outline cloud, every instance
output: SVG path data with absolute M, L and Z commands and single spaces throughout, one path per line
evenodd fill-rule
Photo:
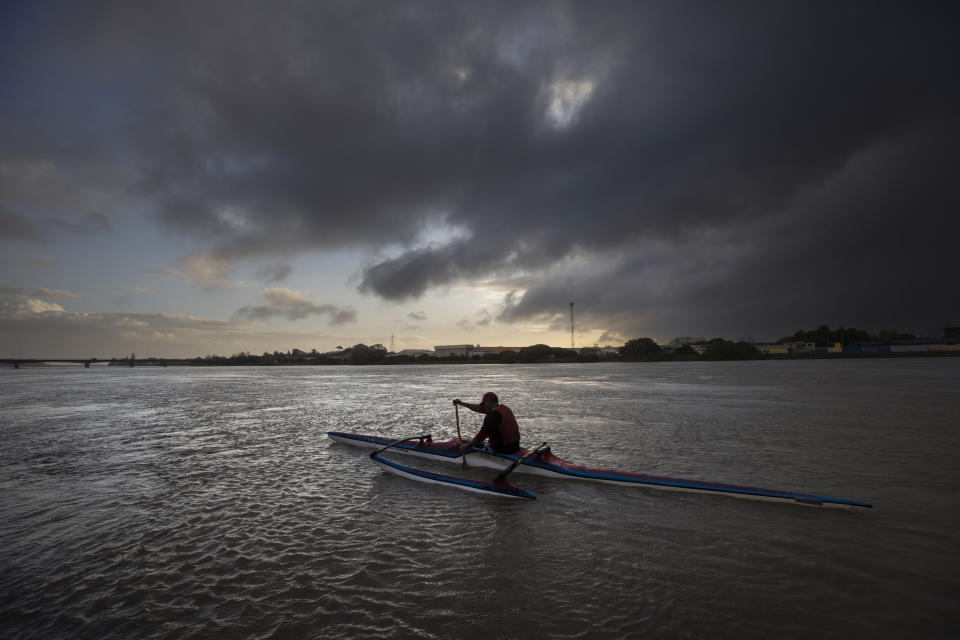
M 445 285 L 486 275 L 492 272 L 501 272 L 522 266 L 522 261 L 517 259 L 516 254 L 509 246 L 490 245 L 466 239 L 461 239 L 439 247 L 434 246 L 412 250 L 398 256 L 367 267 L 363 271 L 360 286 L 361 291 L 375 294 L 387 300 L 398 301 L 420 298 L 430 287 Z
M 474 317 L 466 316 L 456 322 L 456 326 L 464 331 L 471 332 L 478 328 L 489 326 L 493 320 L 493 317 L 490 311 L 486 309 L 481 309 Z
M 136 286 L 128 289 L 115 287 L 114 290 L 118 292 L 113 304 L 120 306 L 130 305 L 133 294 L 151 293 L 155 290 L 140 286 Z
M 580 110 L 589 99 L 594 89 L 593 81 L 587 80 L 574 81 L 570 80 L 560 80 L 551 84 L 548 91 L 549 96 L 547 114 L 553 125 L 558 128 L 564 128 L 571 124 Z
M 244 307 L 236 311 L 233 316 L 233 320 L 242 320 L 261 321 L 276 317 L 282 316 L 291 321 L 303 319 L 313 315 L 326 315 L 331 325 L 341 325 L 356 322 L 357 316 L 356 311 L 350 308 L 343 308 L 328 304 L 316 304 L 305 298 L 301 292 L 280 288 L 268 288 L 263 291 L 258 299 L 265 304 Z
M 938 3 L 921 12 L 898 2 L 845 3 L 546 3 L 309 3 L 279 7 L 216 2 L 167 4 L 148 15 L 124 2 L 96 11 L 53 12 L 29 34 L 14 70 L 4 66 L 4 85 L 23 88 L 5 103 L 0 164 L 0 233 L 17 242 L 37 242 L 75 211 L 96 211 L 113 220 L 131 205 L 203 248 L 166 273 L 212 288 L 226 285 L 233 265 L 315 251 L 363 250 L 371 257 L 359 272 L 360 291 L 392 302 L 406 301 L 461 283 L 496 282 L 536 273 L 502 320 L 555 326 L 572 299 L 586 323 L 626 335 L 651 332 L 765 334 L 806 322 L 907 322 L 960 315 L 960 307 L 931 284 L 958 270 L 960 258 L 943 240 L 958 235 L 955 178 L 944 167 L 955 167 L 960 140 L 960 85 L 949 82 L 956 57 L 955 8 Z M 78 107 L 67 112 L 44 95 L 72 94 L 63 77 L 80 87 Z M 423 230 L 440 223 L 461 232 L 445 240 L 424 244 Z M 579 275 L 565 268 L 574 255 L 585 260 Z M 50 211 L 45 221 L 25 216 L 38 208 Z M 211 24 L 226 37 L 210 39 Z
M 257 269 L 257 277 L 260 279 L 270 283 L 274 283 L 279 282 L 287 278 L 292 272 L 292 268 L 286 264 L 275 264 L 261 267 Z
M 62 289 L 53 289 L 42 287 L 36 290 L 35 295 L 42 298 L 51 299 L 68 299 L 70 298 L 77 299 L 81 297 L 79 295 Z
M 255 353 L 270 352 L 298 347 L 308 349 L 326 344 L 354 344 L 358 342 L 373 343 L 370 337 L 332 334 L 306 331 L 256 331 L 246 324 L 228 321 L 219 321 L 185 314 L 91 313 L 75 313 L 53 310 L 0 300 L 0 357 L 45 358 L 82 358 L 97 357 L 103 359 L 122 356 L 134 352 L 143 357 L 192 357 L 214 354 L 228 355 L 242 351 Z
M 34 242 L 43 242 L 45 239 L 41 228 L 29 219 L 24 216 L 19 214 L 0 203 L 0 240 L 14 240 Z
M 105 215 L 101 213 L 87 213 L 71 219 L 56 219 L 53 221 L 54 225 L 72 235 L 89 235 L 99 233 L 103 233 L 113 231 L 109 218 Z
M 416 312 L 411 312 L 406 315 L 406 319 L 412 322 L 401 323 L 400 330 L 406 332 L 411 332 L 420 330 L 420 323 L 427 321 L 427 316 L 426 312 L 421 310 Z
M 9 316 L 22 316 L 52 313 L 61 313 L 65 311 L 59 304 L 23 295 L 16 295 L 6 300 L 0 300 L 0 313 Z
M 597 340 L 597 343 L 602 346 L 611 345 L 623 345 L 629 338 L 622 335 L 616 332 L 604 331 Z M 637 336 L 641 338 L 646 336 Z
M 29 258 L 24 262 L 25 266 L 31 269 L 48 269 L 56 267 L 60 265 L 60 262 L 56 256 L 44 255 Z
M 233 268 L 233 264 L 229 259 L 210 251 L 196 251 L 185 256 L 178 262 L 178 268 L 174 268 L 158 270 L 148 270 L 147 273 L 158 275 L 169 275 L 193 283 L 206 290 L 221 288 L 231 285 L 228 277 Z
M 0 153 L 0 233 L 5 234 L 11 224 L 24 240 L 47 243 L 57 236 L 89 236 L 112 232 L 111 218 L 136 208 L 142 200 L 142 194 L 135 193 L 134 167 L 107 150 L 106 139 L 114 135 L 112 123 L 95 123 L 96 118 L 76 106 L 68 115 L 61 111 L 51 114 L 48 110 L 58 108 L 44 97 L 29 94 L 41 88 L 36 83 L 18 84 L 17 79 L 3 78 L 18 85 L 18 99 L 10 103 L 15 112 L 2 114 L 17 123 L 18 128 L 8 130 L 2 138 L 5 147 Z M 18 111 L 13 102 L 28 100 L 32 106 L 28 112 Z M 24 48 L 22 61 L 25 71 L 35 60 Z M 72 86 L 73 97 L 82 100 L 75 92 L 85 85 Z M 67 137 L 71 139 L 70 145 L 57 144 Z
M 8 357 L 16 355 L 27 358 L 109 357 L 132 352 L 171 357 L 186 357 L 205 354 L 204 348 L 242 345 L 237 351 L 250 348 L 252 343 L 260 342 L 258 337 L 232 323 L 215 321 L 179 314 L 116 314 L 110 313 L 80 314 L 65 312 L 56 305 L 35 300 L 33 305 L 0 303 L 0 353 Z
M 894 327 L 916 331 L 948 323 L 955 302 L 938 294 L 940 268 L 954 260 L 950 245 L 953 234 L 916 232 L 923 238 L 924 251 L 913 251 L 904 245 L 904 224 L 911 214 L 942 217 L 946 229 L 956 225 L 944 212 L 960 206 L 960 196 L 943 192 L 936 185 L 946 184 L 952 167 L 960 158 L 949 134 L 936 127 L 886 139 L 864 150 L 829 178 L 797 197 L 776 216 L 693 232 L 669 242 L 659 241 L 636 245 L 638 250 L 596 264 L 578 274 L 560 273 L 542 278 L 523 293 L 506 301 L 498 320 L 511 323 L 562 322 L 569 300 L 576 301 L 577 327 L 609 329 L 628 337 L 651 335 L 667 339 L 680 335 L 754 335 L 762 339 L 776 339 L 798 328 L 826 324 L 864 327 L 873 331 Z M 929 154 L 942 159 L 940 166 L 910 165 L 908 158 Z M 929 275 L 917 281 L 915 274 Z

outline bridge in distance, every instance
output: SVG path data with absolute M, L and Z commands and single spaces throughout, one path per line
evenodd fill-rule
M 36 359 L 18 358 L 0 358 L 0 365 L 9 365 L 18 370 L 22 365 L 53 364 L 82 364 L 86 368 L 90 368 L 91 364 L 106 366 L 125 366 L 129 367 L 142 366 L 158 366 L 165 367 L 169 364 L 179 364 L 181 360 L 155 359 L 124 359 L 104 360 L 96 358 L 78 359 L 58 359 L 40 358 Z

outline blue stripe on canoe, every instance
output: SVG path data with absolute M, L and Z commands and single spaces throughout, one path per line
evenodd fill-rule
M 543 469 L 559 474 L 589 479 L 605 480 L 629 484 L 652 485 L 690 489 L 723 493 L 733 493 L 766 497 L 808 503 L 827 503 L 868 508 L 873 508 L 872 504 L 855 500 L 750 487 L 683 479 L 679 478 L 659 477 L 613 471 L 573 469 L 544 462 L 532 457 L 524 460 L 521 464 Z M 476 452 L 514 461 L 518 459 L 517 455 L 492 452 L 484 449 L 472 449 Z
M 370 458 L 409 474 L 451 484 L 466 486 L 478 489 L 532 499 L 536 499 L 535 495 L 525 490 L 515 487 L 499 486 L 490 482 L 474 480 L 425 471 L 404 466 L 381 457 L 375 454 L 371 454 Z
M 574 470 L 529 458 L 521 463 L 561 474 L 577 477 L 599 479 L 634 484 L 643 484 L 692 489 L 722 493 L 734 493 L 784 499 L 812 503 L 823 502 L 868 508 L 872 508 L 871 504 L 855 500 L 756 488 L 681 479 L 630 475 L 613 472 Z

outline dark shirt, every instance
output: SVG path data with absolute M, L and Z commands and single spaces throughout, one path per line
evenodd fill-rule
M 500 428 L 503 419 L 498 411 L 490 411 L 485 418 L 480 433 L 486 436 L 490 439 L 492 449 L 497 452 L 504 453 L 513 453 L 520 449 L 519 443 L 504 443 L 501 435 Z

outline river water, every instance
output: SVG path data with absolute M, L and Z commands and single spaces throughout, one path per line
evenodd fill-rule
M 921 359 L 719 363 L 230 368 L 43 368 L 0 371 L 0 638 L 327 638 L 960 637 L 960 428 L 960 359 Z M 872 502 L 876 509 L 853 512 L 514 475 L 511 481 L 537 494 L 536 502 L 507 501 L 416 483 L 382 472 L 358 449 L 329 441 L 328 429 L 400 437 L 427 432 L 443 438 L 455 435 L 453 397 L 475 402 L 489 389 L 515 410 L 527 444 L 548 440 L 557 455 L 582 464 L 839 496 Z M 481 415 L 463 411 L 464 435 L 478 429 Z

